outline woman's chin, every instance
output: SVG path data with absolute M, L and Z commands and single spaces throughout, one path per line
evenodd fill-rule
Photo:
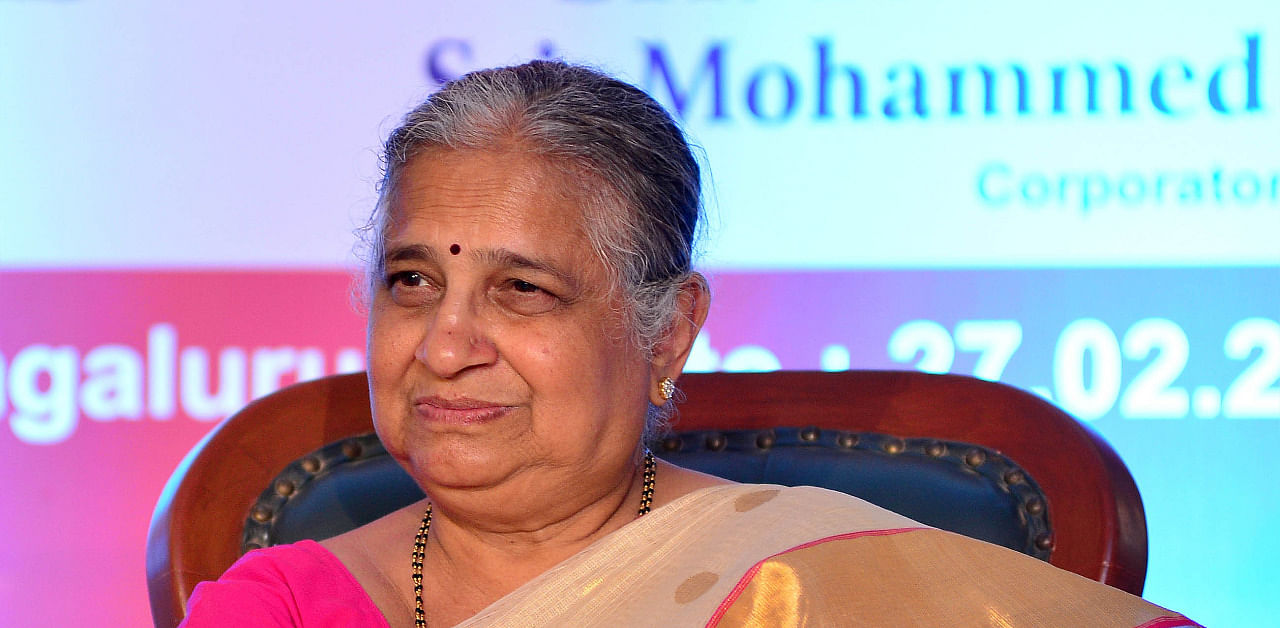
M 434 448 L 409 457 L 411 467 L 410 472 L 424 489 L 475 490 L 496 487 L 513 474 L 517 465 L 508 451 L 500 451 L 488 448 L 454 446 Z

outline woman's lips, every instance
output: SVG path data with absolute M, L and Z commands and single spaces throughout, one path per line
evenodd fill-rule
M 486 401 L 463 398 L 446 399 L 442 397 L 434 396 L 415 399 L 414 406 L 419 416 L 429 422 L 445 424 L 467 425 L 489 421 L 499 418 L 512 410 L 512 406 Z

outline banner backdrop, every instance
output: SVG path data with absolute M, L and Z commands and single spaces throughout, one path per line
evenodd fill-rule
M 682 122 L 704 158 L 709 224 L 701 265 L 712 279 L 715 305 L 689 370 L 909 368 L 998 379 L 1046 396 L 1107 437 L 1130 467 L 1145 499 L 1152 551 L 1145 596 L 1212 626 L 1273 623 L 1280 509 L 1271 450 L 1280 436 L 1280 168 L 1272 140 L 1280 136 L 1280 11 L 1265 2 L 1131 3 L 1080 2 L 1063 6 L 814 0 L 555 0 L 462 3 L 380 2 L 331 7 L 299 2 L 192 4 L 30 0 L 0 3 L 0 537 L 0 625 L 147 624 L 143 547 L 149 514 L 171 469 L 213 424 L 251 399 L 294 381 L 363 368 L 363 316 L 350 294 L 360 257 L 357 232 L 373 204 L 377 146 L 401 114 L 444 81 L 476 68 L 547 56 L 591 63 L 644 87 Z

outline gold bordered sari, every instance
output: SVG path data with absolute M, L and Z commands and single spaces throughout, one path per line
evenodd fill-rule
M 727 485 L 695 491 L 637 520 L 506 596 L 459 626 L 474 628 L 490 626 L 831 626 L 1120 626 L 1148 628 L 1197 625 L 1183 617 L 1128 594 L 1013 551 L 928 527 L 849 496 L 818 488 L 757 485 Z

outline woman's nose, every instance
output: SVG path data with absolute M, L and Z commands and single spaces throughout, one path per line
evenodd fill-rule
M 496 349 L 487 336 L 485 326 L 477 313 L 473 304 L 464 298 L 446 295 L 439 308 L 428 321 L 428 328 L 415 353 L 415 357 L 436 375 L 442 378 L 452 378 L 471 368 L 491 364 L 496 361 Z

